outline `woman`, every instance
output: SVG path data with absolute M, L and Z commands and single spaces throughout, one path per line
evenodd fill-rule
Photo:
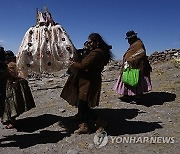
M 109 62 L 112 57 L 109 45 L 106 44 L 102 38 L 98 33 L 93 33 L 89 35 L 87 44 L 89 52 L 87 56 L 80 62 L 76 62 L 72 61 L 70 68 L 78 70 L 78 74 L 76 82 L 77 88 L 77 94 L 73 102 L 69 101 L 70 104 L 78 107 L 78 112 L 80 113 L 81 119 L 81 123 L 78 129 L 74 132 L 77 134 L 85 134 L 89 132 L 88 122 L 90 118 L 91 119 L 96 122 L 95 123 L 97 128 L 97 132 L 98 132 L 102 131 L 107 124 L 105 121 L 98 117 L 95 113 L 90 107 L 94 107 L 99 105 L 100 96 L 101 88 L 101 73 L 103 70 L 105 65 Z M 65 93 L 66 90 L 63 90 L 60 96 L 66 100 L 68 100 L 67 97 L 69 97 L 69 93 Z
M 146 50 L 143 43 L 140 38 L 137 37 L 137 33 L 136 33 L 133 31 L 128 31 L 126 34 L 127 37 L 125 38 L 127 39 L 130 46 L 123 56 L 123 63 L 121 68 L 120 75 L 116 84 L 114 88 L 117 93 L 121 95 L 123 95 L 123 97 L 121 97 L 121 100 L 130 102 L 131 100 L 132 102 L 134 97 L 136 99 L 134 100 L 138 102 L 142 100 L 141 99 L 142 94 L 151 90 L 152 88 L 150 76 L 150 71 L 151 73 L 152 69 L 147 58 L 146 54 Z M 122 75 L 124 68 L 125 64 L 128 64 L 130 67 L 140 69 L 140 73 L 138 85 L 135 87 L 130 86 L 123 83 L 121 79 L 122 79 Z
M 13 52 L 11 51 L 6 51 L 6 61 L 8 68 L 8 73 L 6 77 L 6 96 L 4 104 L 4 111 L 2 115 L 1 116 L 1 121 L 5 126 L 5 128 L 10 129 L 15 127 L 16 122 L 15 118 L 24 112 L 29 110 L 34 107 L 35 107 L 34 99 L 33 98 L 30 88 L 29 88 L 27 80 L 24 79 L 18 76 L 18 72 L 16 66 L 16 57 L 15 57 Z

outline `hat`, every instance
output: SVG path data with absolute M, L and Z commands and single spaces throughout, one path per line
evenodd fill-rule
M 137 33 L 132 30 L 130 32 L 129 30 L 126 34 L 126 38 L 124 39 L 129 39 L 137 36 Z
M 12 59 L 16 58 L 16 57 L 12 51 L 11 50 L 7 50 L 6 53 L 6 60 L 8 60 L 14 58 Z

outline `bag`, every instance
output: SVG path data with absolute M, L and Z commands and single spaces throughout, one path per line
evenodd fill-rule
M 129 67 L 123 70 L 122 78 L 122 82 L 128 85 L 135 87 L 138 85 L 139 77 L 139 71 L 141 70 L 137 69 L 133 69 Z

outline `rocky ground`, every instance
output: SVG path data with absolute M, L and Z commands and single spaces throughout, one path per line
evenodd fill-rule
M 160 63 L 153 65 L 153 71 L 151 75 L 153 87 L 152 92 L 145 94 L 141 103 L 137 104 L 127 103 L 120 100 L 119 95 L 114 92 L 113 87 L 118 77 L 119 71 L 118 63 L 113 63 L 105 68 L 103 75 L 101 98 L 101 102 L 99 107 L 95 108 L 95 112 L 99 115 L 105 118 L 108 122 L 108 127 L 106 128 L 107 136 L 103 138 L 108 140 L 107 145 L 101 147 L 94 143 L 95 132 L 93 130 L 90 134 L 80 135 L 76 135 L 72 133 L 77 127 L 77 122 L 72 117 L 77 113 L 77 109 L 71 106 L 60 97 L 61 90 L 68 76 L 65 74 L 66 70 L 56 73 L 54 77 L 39 79 L 29 79 L 29 84 L 32 90 L 36 104 L 36 108 L 24 113 L 17 118 L 18 119 L 17 128 L 10 130 L 5 129 L 1 124 L 0 129 L 0 154 L 43 154 L 41 153 L 49 154 L 55 153 L 64 154 L 66 153 L 71 154 L 102 154 L 106 153 L 121 154 L 131 153 L 138 154 L 153 154 L 157 153 L 170 154 L 168 153 L 178 154 L 180 150 L 180 113 L 179 109 L 180 105 L 180 66 L 172 60 L 171 61 Z M 103 140 L 102 145 L 107 140 Z

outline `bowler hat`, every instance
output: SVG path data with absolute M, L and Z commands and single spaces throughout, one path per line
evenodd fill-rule
M 129 39 L 137 36 L 137 33 L 132 30 L 130 32 L 129 30 L 126 34 L 126 38 L 124 39 Z

